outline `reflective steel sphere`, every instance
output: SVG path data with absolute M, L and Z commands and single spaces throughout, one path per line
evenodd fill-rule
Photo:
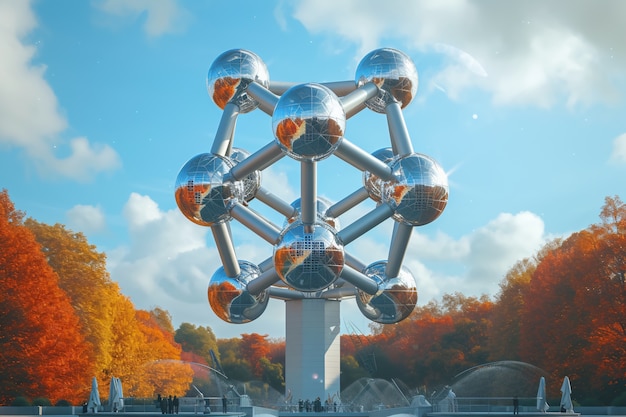
M 383 180 L 366 170 L 363 174 L 363 181 L 364 185 L 367 190 L 370 197 L 371 198 L 378 203 L 382 202 L 381 197 L 381 188 Z M 391 147 L 380 149 L 372 153 L 373 156 L 385 163 L 388 164 L 394 159 L 394 155 Z
M 197 224 L 205 226 L 210 226 L 231 219 L 229 211 L 236 202 L 243 201 L 244 194 L 243 185 L 240 181 L 230 182 L 224 182 L 224 177 L 233 166 L 233 162 L 228 158 L 207 153 L 198 155 L 189 160 L 181 169 L 175 182 L 175 196 L 177 204 L 180 210 L 188 219 Z
M 427 224 L 438 218 L 446 207 L 448 199 L 448 186 L 447 175 L 436 161 L 426 155 L 414 153 L 396 158 L 391 164 L 392 170 L 395 180 L 383 182 L 381 190 L 382 200 L 394 210 L 394 219 L 413 226 L 419 226 Z
M 210 96 L 219 108 L 224 109 L 227 103 L 232 102 L 238 105 L 240 113 L 246 113 L 256 109 L 259 103 L 247 94 L 247 87 L 251 82 L 255 81 L 267 88 L 269 85 L 269 74 L 266 66 L 262 59 L 255 54 L 249 51 L 240 49 L 234 49 L 225 52 L 218 56 L 209 69 L 207 77 L 207 89 Z
M 331 155 L 338 146 L 344 135 L 346 118 L 344 110 L 338 97 L 327 87 L 317 84 L 301 84 L 293 87 L 286 91 L 279 99 L 272 117 L 273 131 L 278 144 L 290 157 L 299 161 L 306 160 L 318 161 Z
M 261 172 L 257 170 L 249 174 L 244 178 L 240 181 L 243 183 L 244 191 L 244 198 L 246 202 L 253 200 L 261 184 Z M 229 157 L 235 162 L 235 164 L 239 163 L 246 159 L 250 154 L 249 152 L 243 149 L 237 148 L 233 148 L 233 149 Z
M 298 220 L 285 229 L 281 234 L 277 243 L 274 248 L 273 260 L 276 271 L 280 278 L 288 285 L 297 290 L 311 292 L 321 290 L 328 287 L 339 277 L 344 265 L 344 255 L 343 246 L 338 238 L 334 229 L 326 223 L 318 221 L 313 226 L 313 232 L 307 232 L 303 223 Z
M 256 319 L 262 314 L 267 306 L 269 298 L 269 291 L 266 290 L 255 296 L 249 293 L 247 289 L 247 284 L 252 280 L 258 277 L 261 273 L 260 269 L 256 265 L 244 260 L 237 260 L 241 271 L 237 277 L 231 278 L 226 275 L 222 266 L 215 272 L 210 281 L 208 288 L 208 298 L 210 306 L 216 315 L 223 320 L 230 323 L 240 324 L 247 323 Z
M 384 113 L 386 107 L 390 102 L 397 101 L 403 109 L 411 102 L 417 93 L 418 83 L 418 74 L 415 66 L 411 58 L 402 52 L 391 48 L 381 48 L 371 52 L 364 57 L 359 64 L 356 71 L 356 82 L 359 87 L 371 81 L 379 87 L 379 94 L 365 103 L 368 108 L 379 113 Z
M 369 319 L 378 323 L 385 324 L 391 324 L 399 322 L 409 316 L 415 308 L 418 296 L 414 277 L 407 268 L 402 267 L 398 277 L 387 277 L 384 272 L 388 261 L 378 261 L 368 266 L 363 272 L 378 283 L 379 287 L 378 293 L 374 295 L 368 294 L 360 290 L 357 290 L 356 302 L 361 312 Z
M 317 218 L 321 221 L 326 223 L 332 227 L 336 231 L 340 230 L 340 224 L 338 218 L 330 217 L 326 215 L 326 212 L 331 205 L 332 205 L 330 201 L 323 197 L 318 197 L 316 206 L 317 208 Z M 301 199 L 297 198 L 291 205 L 293 207 L 298 211 L 296 215 L 286 219 L 283 224 L 283 228 L 287 227 L 288 225 L 301 220 Z

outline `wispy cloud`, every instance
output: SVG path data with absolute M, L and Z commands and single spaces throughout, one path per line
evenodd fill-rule
M 103 0 L 95 3 L 96 7 L 108 14 L 120 18 L 128 18 L 133 20 L 141 18 L 144 19 L 143 28 L 146 34 L 151 37 L 158 37 L 167 34 L 181 32 L 186 28 L 191 16 L 188 11 L 181 6 L 176 0 Z
M 624 133 L 615 138 L 613 142 L 613 147 L 610 159 L 611 162 L 617 164 L 626 164 L 626 133 Z
M 36 65 L 32 63 L 37 51 L 36 45 L 27 44 L 24 39 L 38 26 L 29 1 L 0 1 L 0 49 L 2 57 L 0 68 L 0 144 L 22 149 L 42 176 L 62 177 L 80 181 L 90 181 L 98 172 L 114 170 L 120 166 L 120 159 L 114 149 L 104 144 L 92 144 L 85 137 L 75 138 L 67 141 L 61 136 L 69 124 L 63 116 L 55 93 L 44 77 L 46 69 L 44 65 Z M 59 158 L 57 151 L 67 155 Z
M 479 88 L 491 93 L 494 103 L 504 105 L 533 105 L 546 108 L 561 102 L 570 107 L 617 100 L 614 84 L 622 81 L 623 68 L 626 64 L 626 28 L 619 17 L 626 14 L 626 3 L 619 0 L 611 0 L 597 4 L 581 0 L 568 1 L 552 0 L 537 2 L 486 2 L 459 0 L 432 2 L 407 2 L 400 0 L 390 0 L 384 3 L 374 0 L 350 0 L 338 2 L 331 0 L 301 0 L 295 7 L 294 16 L 312 33 L 342 38 L 356 45 L 359 56 L 395 39 L 407 43 L 417 50 L 426 53 L 437 51 L 444 54 L 443 67 L 433 77 L 435 85 L 455 98 L 470 88 Z M 443 50 L 436 45 L 448 45 Z
M 87 235 L 100 232 L 104 230 L 106 226 L 106 218 L 101 206 L 81 205 L 76 205 L 69 210 L 66 214 L 68 227 L 72 230 L 81 232 Z

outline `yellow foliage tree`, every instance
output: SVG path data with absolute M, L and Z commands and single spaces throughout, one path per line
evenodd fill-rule
M 190 365 L 180 360 L 182 350 L 180 345 L 174 341 L 173 333 L 168 330 L 172 328 L 170 320 L 163 321 L 163 310 L 157 309 L 151 312 L 143 311 L 137 311 L 137 319 L 140 327 L 146 338 L 145 361 L 142 369 L 143 379 L 137 389 L 137 395 L 144 397 L 153 397 L 157 394 L 168 395 L 184 396 L 190 387 L 193 380 L 194 373 Z
M 48 263 L 59 277 L 59 285 L 69 297 L 80 321 L 82 332 L 93 353 L 93 368 L 97 377 L 102 397 L 106 399 L 111 377 L 117 377 L 123 382 L 124 396 L 151 397 L 157 390 L 175 395 L 184 394 L 191 383 L 193 372 L 189 366 L 180 363 L 181 347 L 174 341 L 173 328 L 169 315 L 165 310 L 157 309 L 150 313 L 136 310 L 130 299 L 122 294 L 118 284 L 112 281 L 106 269 L 106 256 L 89 243 L 83 233 L 75 233 L 58 224 L 51 226 L 29 219 L 24 223 L 33 233 L 41 246 Z M 153 365 L 159 361 L 164 365 Z M 157 371 L 163 367 L 162 375 Z

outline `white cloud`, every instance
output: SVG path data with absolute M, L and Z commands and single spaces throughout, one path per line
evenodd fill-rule
M 612 152 L 610 157 L 610 161 L 617 164 L 626 164 L 626 133 L 624 133 L 615 138 L 613 142 L 613 147 Z
M 284 303 L 277 300 L 271 300 L 264 317 L 246 325 L 235 325 L 224 322 L 211 311 L 207 298 L 207 288 L 211 277 L 221 264 L 218 252 L 213 242 L 210 229 L 193 224 L 176 209 L 164 211 L 148 196 L 132 193 L 123 210 L 129 232 L 129 246 L 116 248 L 108 253 L 108 266 L 112 279 L 119 283 L 123 293 L 131 298 L 136 308 L 149 309 L 159 306 L 169 311 L 176 327 L 183 322 L 210 326 L 218 337 L 224 338 L 252 332 L 284 335 L 284 313 L 279 313 Z M 255 262 L 268 256 L 259 249 L 259 245 L 244 244 L 236 248 L 238 257 Z
M 104 0 L 95 4 L 104 12 L 119 17 L 127 17 L 135 19 L 145 15 L 145 21 L 143 27 L 146 34 L 152 37 L 157 37 L 166 34 L 179 32 L 185 28 L 189 19 L 190 15 L 185 9 L 180 6 L 176 0 L 134 0 L 130 1 L 126 0 Z
M 515 215 L 507 213 L 503 213 L 483 227 L 456 240 L 440 233 L 433 238 L 414 232 L 406 257 L 406 264 L 416 276 L 421 301 L 426 302 L 433 298 L 438 298 L 444 294 L 458 291 L 470 296 L 495 295 L 502 280 L 508 271 L 517 261 L 534 255 L 547 240 L 543 221 L 535 214 L 528 212 L 522 212 Z
M 49 173 L 58 176 L 69 178 L 82 182 L 90 181 L 96 173 L 116 169 L 122 165 L 118 154 L 113 148 L 105 144 L 96 143 L 92 144 L 84 137 L 73 138 L 69 143 L 70 156 L 58 158 L 54 153 L 52 149 L 47 147 L 38 147 L 30 150 L 30 156 L 37 160 L 39 170 L 42 175 Z
M 77 205 L 68 210 L 66 214 L 68 227 L 72 230 L 81 232 L 87 235 L 100 232 L 104 230 L 106 225 L 106 221 L 104 213 L 100 206 L 82 205 Z
M 206 293 L 210 278 L 222 264 L 209 229 L 195 225 L 181 215 L 177 209 L 164 211 L 148 196 L 132 193 L 124 208 L 124 216 L 128 224 L 130 245 L 109 252 L 109 270 L 113 279 L 120 283 L 123 293 L 129 296 L 137 308 L 148 309 L 159 306 L 168 310 L 172 315 L 175 325 L 186 322 L 210 326 L 219 338 L 235 337 L 242 333 L 256 332 L 282 338 L 285 329 L 284 302 L 272 299 L 266 312 L 258 319 L 246 325 L 236 325 L 223 322 L 210 309 Z M 483 227 L 466 236 L 455 239 L 440 232 L 431 238 L 414 229 L 404 262 L 416 278 L 420 305 L 445 294 L 459 291 L 469 296 L 494 295 L 507 272 L 518 260 L 534 255 L 546 240 L 543 221 L 537 216 L 528 212 L 514 214 L 503 213 Z M 379 260 L 387 259 L 393 222 L 389 220 L 346 247 L 346 251 L 366 265 Z M 230 223 L 237 258 L 247 260 L 258 264 L 272 255 L 272 246 L 235 222 Z M 360 312 L 354 299 L 342 301 L 342 322 L 353 325 L 365 332 L 370 323 Z
M 543 245 L 546 241 L 544 233 L 544 222 L 536 215 L 529 212 L 522 212 L 515 215 L 503 213 L 482 228 L 473 233 L 469 238 L 470 242 L 470 251 L 464 261 L 468 268 L 465 281 L 468 288 L 491 294 L 498 289 L 499 282 L 503 279 L 507 272 L 517 261 L 534 255 Z
M 62 115 L 54 92 L 44 78 L 46 68 L 42 65 L 33 65 L 32 61 L 37 51 L 35 46 L 23 43 L 22 39 L 37 27 L 37 23 L 28 1 L 0 1 L 0 54 L 2 61 L 0 68 L 0 143 L 23 149 L 42 175 L 61 176 L 81 181 L 88 180 L 96 173 L 117 168 L 120 164 L 119 158 L 115 151 L 107 145 L 91 144 L 84 138 L 73 139 L 67 146 L 59 136 L 67 127 L 67 122 Z M 64 158 L 56 157 L 55 152 L 56 147 L 70 155 Z
M 434 2 L 407 2 L 400 0 L 390 0 L 383 4 L 376 0 L 363 1 L 303 0 L 296 5 L 294 15 L 310 32 L 337 36 L 357 45 L 359 59 L 371 50 L 397 40 L 426 53 L 434 51 L 443 54 L 448 60 L 438 72 L 432 76 L 431 87 L 445 91 L 454 99 L 469 87 L 478 87 L 491 92 L 494 102 L 502 104 L 527 104 L 548 107 L 563 101 L 567 106 L 586 105 L 597 102 L 610 102 L 616 99 L 615 83 L 623 81 L 622 74 L 626 59 L 626 29 L 619 16 L 626 15 L 626 3 L 619 0 L 605 1 L 600 5 L 582 0 L 550 0 L 539 2 L 484 2 L 468 0 L 454 0 Z

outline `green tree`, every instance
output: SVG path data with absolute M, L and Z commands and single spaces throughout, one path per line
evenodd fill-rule
M 173 326 L 171 314 L 167 310 L 157 307 L 150 311 L 152 317 L 158 324 L 163 331 L 171 334 L 173 339 L 175 331 Z
M 261 380 L 269 384 L 273 388 L 279 392 L 284 393 L 285 389 L 285 384 L 283 368 L 282 364 L 277 363 L 273 363 L 267 358 L 262 358 L 259 360 L 262 371 Z
M 341 378 L 340 381 L 340 389 L 344 390 L 354 382 L 361 378 L 370 377 L 366 370 L 361 367 L 355 357 L 351 355 L 346 355 L 342 354 L 340 361 Z
M 189 323 L 182 323 L 176 331 L 175 333 L 174 340 L 182 346 L 183 351 L 193 353 L 203 358 L 209 364 L 213 363 L 210 355 L 210 351 L 213 350 L 219 361 L 219 351 L 216 338 L 210 327 L 197 326 Z
M 249 360 L 242 355 L 240 348 L 242 341 L 240 338 L 230 338 L 228 339 L 218 339 L 218 345 L 221 364 L 225 374 L 230 378 L 240 381 L 249 381 L 253 379 L 253 374 Z

